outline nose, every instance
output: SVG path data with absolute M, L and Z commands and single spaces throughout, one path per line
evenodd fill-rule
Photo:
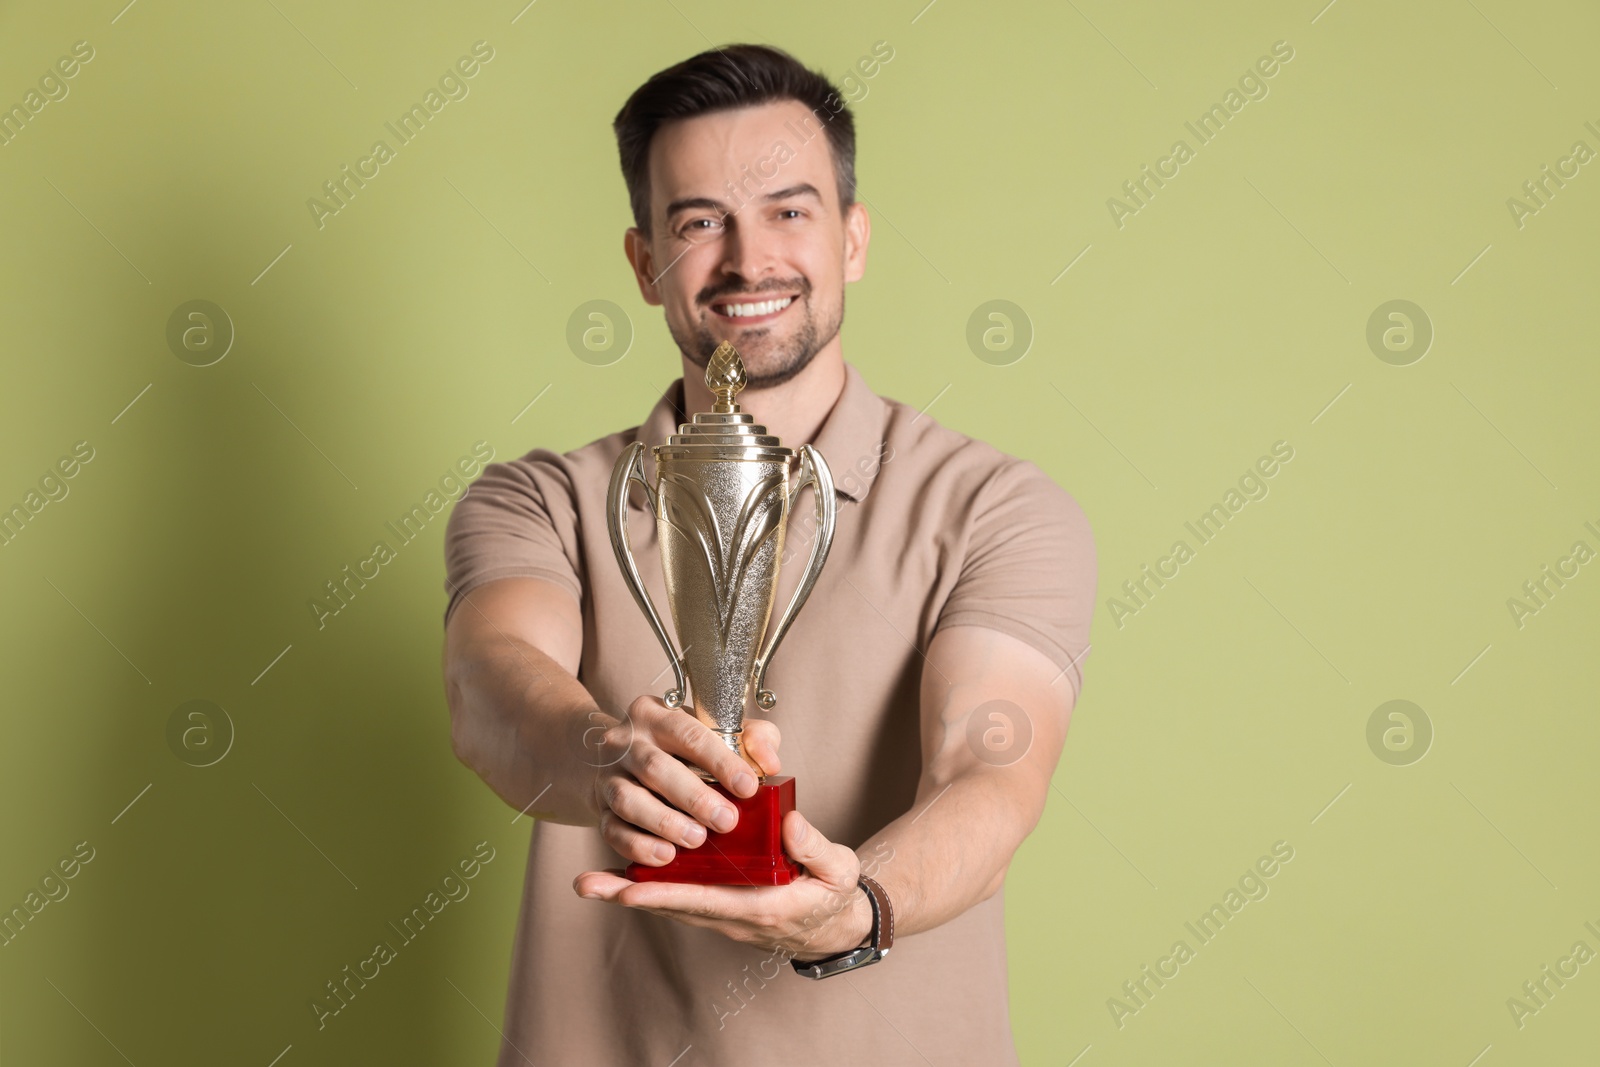
M 722 243 L 722 261 L 719 268 L 725 275 L 741 277 L 752 286 L 758 285 L 766 276 L 777 274 L 779 268 L 778 253 L 779 243 L 776 235 L 765 232 L 754 218 L 746 218 L 741 215 L 754 215 L 753 211 L 730 215 L 726 235 Z

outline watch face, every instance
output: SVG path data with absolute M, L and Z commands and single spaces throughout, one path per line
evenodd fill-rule
M 791 964 L 797 972 L 808 978 L 819 979 L 827 977 L 877 962 L 885 956 L 888 950 L 879 951 L 869 946 L 819 960 L 806 962 L 791 960 Z

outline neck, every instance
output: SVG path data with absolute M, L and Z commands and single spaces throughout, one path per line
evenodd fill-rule
M 804 370 L 780 385 L 764 388 L 748 387 L 739 393 L 737 400 L 740 410 L 746 412 L 789 447 L 812 442 L 840 396 L 844 386 L 846 374 L 838 337 L 818 352 Z M 705 369 L 682 358 L 685 413 L 690 416 L 699 411 L 711 411 L 714 400 L 704 381 Z

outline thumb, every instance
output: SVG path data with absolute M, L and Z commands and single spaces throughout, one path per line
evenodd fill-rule
M 778 775 L 782 769 L 777 752 L 782 737 L 777 725 L 769 720 L 751 718 L 745 721 L 743 746 L 746 753 L 758 762 L 766 775 Z
M 854 887 L 860 871 L 860 862 L 854 851 L 845 846 L 831 842 L 797 810 L 786 814 L 782 827 L 785 850 L 791 858 L 802 865 L 815 877 L 837 888 Z

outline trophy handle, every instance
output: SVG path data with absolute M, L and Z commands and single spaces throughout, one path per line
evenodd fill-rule
M 802 489 L 809 484 L 812 488 L 816 507 L 817 530 L 805 571 L 791 601 L 780 617 L 768 643 L 754 664 L 753 674 L 757 705 L 765 711 L 776 705 L 776 696 L 764 686 L 764 676 L 771 659 L 794 617 L 806 601 L 819 575 L 831 546 L 836 520 L 836 504 L 834 486 L 830 470 L 819 452 L 810 444 L 800 446 L 800 473 L 790 492 L 788 505 L 791 513 Z
M 681 658 L 675 650 L 639 574 L 628 539 L 628 496 L 631 481 L 636 481 L 645 489 L 648 508 L 655 515 L 655 501 L 644 475 L 643 462 L 645 446 L 644 442 L 634 442 L 623 452 L 614 468 L 607 497 L 607 516 L 610 539 L 625 581 L 666 653 L 674 673 L 675 686 L 664 694 L 663 700 L 669 708 L 681 707 L 684 698 L 685 682 Z

